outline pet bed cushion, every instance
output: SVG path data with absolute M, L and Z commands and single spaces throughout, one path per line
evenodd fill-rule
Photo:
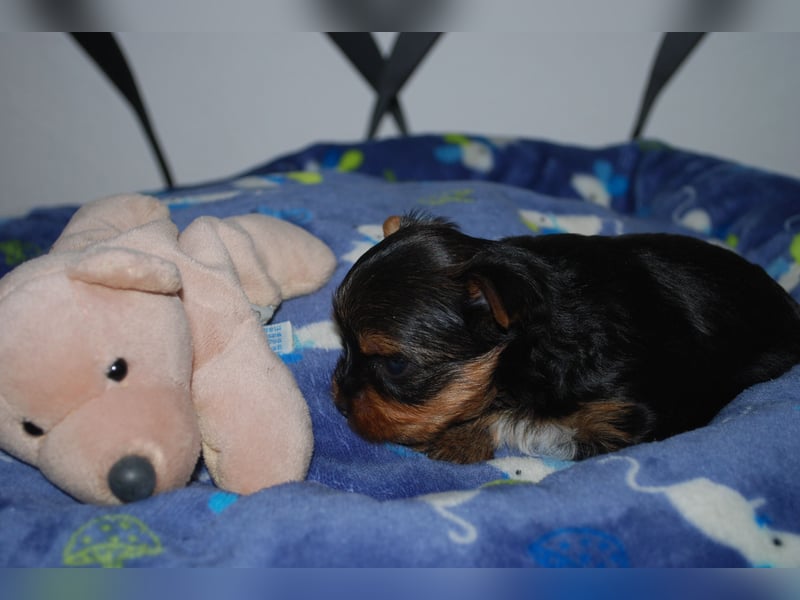
M 82 505 L 50 484 L 37 470 L 0 453 L 0 564 L 7 566 L 601 566 L 800 566 L 800 480 L 800 366 L 775 380 L 747 389 L 706 427 L 673 438 L 574 463 L 501 452 L 494 460 L 469 466 L 438 462 L 398 445 L 367 443 L 351 432 L 332 404 L 329 379 L 340 349 L 330 318 L 332 292 L 358 256 L 381 238 L 380 225 L 387 216 L 417 209 L 453 220 L 468 234 L 491 238 L 519 234 L 545 235 L 564 231 L 590 235 L 653 231 L 684 233 L 708 239 L 759 263 L 798 300 L 800 291 L 800 181 L 647 141 L 594 150 L 530 140 L 496 139 L 462 135 L 430 135 L 350 145 L 318 144 L 224 181 L 158 193 L 181 228 L 200 215 L 223 216 L 254 212 L 277 216 L 304 227 L 328 243 L 340 261 L 332 280 L 320 292 L 283 303 L 272 324 L 283 324 L 280 355 L 291 368 L 311 409 L 316 447 L 307 481 L 282 485 L 241 497 L 215 488 L 202 467 L 188 487 L 118 508 Z M 0 222 L 1 272 L 48 249 L 76 207 L 35 210 L 26 217 Z

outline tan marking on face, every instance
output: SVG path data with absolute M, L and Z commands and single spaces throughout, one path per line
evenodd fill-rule
M 450 383 L 434 397 L 420 404 L 408 404 L 383 396 L 370 386 L 365 387 L 351 403 L 350 422 L 354 430 L 368 440 L 378 442 L 393 442 L 416 446 L 423 446 L 437 437 L 452 424 L 465 422 L 479 417 L 492 401 L 495 393 L 491 385 L 491 377 L 496 367 L 499 351 L 496 349 L 463 366 Z
M 380 356 L 390 356 L 401 353 L 402 347 L 392 338 L 379 332 L 371 331 L 359 335 L 358 342 L 361 353 L 367 356 L 379 355 Z

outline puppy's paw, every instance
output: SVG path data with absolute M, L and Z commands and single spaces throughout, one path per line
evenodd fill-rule
M 652 429 L 654 422 L 654 415 L 645 405 L 633 402 L 617 400 L 604 400 L 583 404 L 577 411 L 566 418 L 570 427 L 575 429 L 574 441 L 576 445 L 576 459 L 581 459 L 616 450 L 644 441 Z
M 437 439 L 427 445 L 423 451 L 432 459 L 464 464 L 479 462 L 489 460 L 494 457 L 495 447 L 488 428 L 482 419 L 463 424 L 453 425 L 441 433 Z

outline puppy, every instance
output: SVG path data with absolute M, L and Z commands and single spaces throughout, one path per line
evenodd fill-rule
M 335 405 L 356 432 L 369 441 L 405 444 L 436 459 L 465 463 L 489 459 L 499 447 L 569 459 L 581 459 L 645 441 L 658 440 L 702 426 L 746 387 L 778 376 L 800 361 L 800 310 L 796 302 L 761 269 L 732 252 L 692 238 L 666 234 L 625 235 L 617 237 L 562 235 L 512 237 L 496 241 L 468 237 L 447 221 L 413 215 L 388 218 L 384 226 L 385 239 L 359 258 L 334 294 L 333 311 L 344 349 L 335 369 L 332 383 Z

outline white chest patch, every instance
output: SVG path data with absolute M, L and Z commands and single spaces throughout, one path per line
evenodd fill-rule
M 535 423 L 502 417 L 493 425 L 493 431 L 496 447 L 506 446 L 529 455 L 541 455 L 548 456 L 562 460 L 573 460 L 576 453 L 576 444 L 574 440 L 575 430 L 555 423 Z

